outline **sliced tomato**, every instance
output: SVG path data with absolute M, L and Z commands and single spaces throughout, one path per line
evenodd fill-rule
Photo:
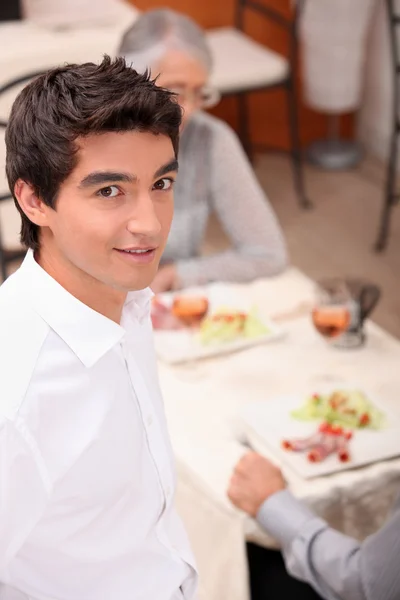
M 292 450 L 293 447 L 291 442 L 287 440 L 283 440 L 281 443 L 283 449 L 288 450 Z
M 331 427 L 331 431 L 332 435 L 336 435 L 339 436 L 343 435 L 343 429 L 341 426 L 335 425 Z
M 308 461 L 314 463 L 323 461 L 322 460 L 322 456 L 320 452 L 316 449 L 312 449 L 308 454 L 307 457 Z
M 370 423 L 370 417 L 368 413 L 364 413 L 360 418 L 359 421 L 359 425 L 364 427 L 369 425 Z
M 331 424 L 327 422 L 322 422 L 319 427 L 319 432 L 329 434 L 331 431 Z
M 247 318 L 247 314 L 243 313 L 218 313 L 211 316 L 211 320 L 215 322 L 228 322 L 230 323 L 234 321 L 244 322 Z
M 340 462 L 349 462 L 350 460 L 350 454 L 348 450 L 344 449 L 343 449 L 338 452 L 338 455 Z

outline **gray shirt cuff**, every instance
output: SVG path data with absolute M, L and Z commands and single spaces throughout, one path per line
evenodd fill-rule
M 260 508 L 256 517 L 259 524 L 275 539 L 280 543 L 282 547 L 289 547 L 298 535 L 306 531 L 315 533 L 317 531 L 326 527 L 326 523 L 298 500 L 287 490 L 283 490 L 274 494 L 265 501 Z

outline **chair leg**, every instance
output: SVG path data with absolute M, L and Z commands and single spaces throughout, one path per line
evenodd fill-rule
M 253 162 L 253 155 L 252 146 L 250 138 L 249 118 L 248 99 L 248 94 L 242 93 L 237 95 L 238 113 L 238 121 L 239 119 L 238 127 L 239 137 L 246 153 L 250 161 Z
M 307 209 L 312 208 L 312 204 L 307 197 L 305 190 L 303 164 L 299 133 L 299 127 L 297 111 L 297 96 L 293 77 L 290 77 L 287 86 L 287 98 L 289 123 L 291 152 L 294 181 L 295 190 L 301 207 Z
M 398 134 L 397 127 L 394 125 L 391 140 L 390 155 L 388 163 L 387 173 L 384 202 L 379 229 L 378 236 L 375 247 L 376 252 L 381 252 L 386 248 L 390 231 L 390 223 L 392 210 L 396 202 L 396 195 L 395 191 L 396 185 L 396 169 L 398 154 Z
M 398 23 L 393 0 L 387 0 L 386 5 L 389 31 L 393 80 L 392 128 L 392 132 L 390 144 L 390 152 L 387 169 L 385 192 L 384 201 L 379 228 L 378 236 L 375 247 L 376 252 L 382 252 L 387 246 L 390 230 L 391 215 L 393 207 L 397 200 L 396 189 L 396 172 L 398 153 L 398 136 L 400 132 L 400 125 L 398 115 L 399 93 L 399 70 L 400 60 L 397 30 Z
M 8 275 L 7 268 L 7 263 L 4 251 L 2 247 L 0 247 L 0 273 L 2 281 L 3 282 L 7 279 Z

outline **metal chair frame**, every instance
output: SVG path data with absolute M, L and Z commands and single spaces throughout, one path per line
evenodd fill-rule
M 250 139 L 248 94 L 253 92 L 266 91 L 281 88 L 285 89 L 287 97 L 290 143 L 290 148 L 289 152 L 291 156 L 295 190 L 301 207 L 308 208 L 312 206 L 307 197 L 305 190 L 302 155 L 299 132 L 299 126 L 296 84 L 296 73 L 298 58 L 298 25 L 306 0 L 298 0 L 295 4 L 293 19 L 289 19 L 273 8 L 267 6 L 256 0 L 237 0 L 236 7 L 235 24 L 237 29 L 245 33 L 245 11 L 249 9 L 258 13 L 263 17 L 272 21 L 282 28 L 287 32 L 289 40 L 289 71 L 286 78 L 268 85 L 264 85 L 244 90 L 240 89 L 227 92 L 222 96 L 236 96 L 238 104 L 239 126 L 239 137 L 251 161 L 253 153 L 253 146 Z M 282 151 L 283 149 L 257 145 L 257 149 L 264 150 Z
M 384 199 L 375 248 L 377 252 L 381 252 L 386 249 L 389 240 L 391 216 L 393 209 L 400 199 L 400 195 L 396 190 L 396 183 L 398 155 L 398 146 L 400 130 L 399 105 L 400 95 L 399 83 L 400 73 L 400 43 L 398 38 L 400 22 L 400 14 L 397 15 L 394 0 L 386 0 L 386 8 L 389 31 L 393 79 L 392 106 L 392 124 L 389 155 L 384 192 Z

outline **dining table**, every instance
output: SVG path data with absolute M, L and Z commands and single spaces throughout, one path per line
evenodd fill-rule
M 268 343 L 257 344 L 241 351 L 217 355 L 207 359 L 171 364 L 164 360 L 158 360 L 160 381 L 171 439 L 176 459 L 177 481 L 176 504 L 190 538 L 199 571 L 199 600 L 248 600 L 250 596 L 246 544 L 251 541 L 269 548 L 278 548 L 276 542 L 267 535 L 254 520 L 232 506 L 227 496 L 228 484 L 236 463 L 250 447 L 278 463 L 277 457 L 262 438 L 243 424 L 242 411 L 247 404 L 257 402 L 272 403 L 289 394 L 302 398 L 312 390 L 330 382 L 351 385 L 356 381 L 370 398 L 378 398 L 394 414 L 400 413 L 400 342 L 371 321 L 366 323 L 366 342 L 362 347 L 350 349 L 337 348 L 317 333 L 310 318 L 310 308 L 315 298 L 315 284 L 297 268 L 290 268 L 281 275 L 244 284 L 226 284 L 227 293 L 257 307 L 261 315 L 278 322 L 283 334 Z M 400 488 L 400 458 L 395 458 L 310 479 L 303 479 L 294 471 L 283 467 L 285 478 L 292 493 L 339 531 L 361 540 L 378 529 L 387 517 L 396 494 Z

